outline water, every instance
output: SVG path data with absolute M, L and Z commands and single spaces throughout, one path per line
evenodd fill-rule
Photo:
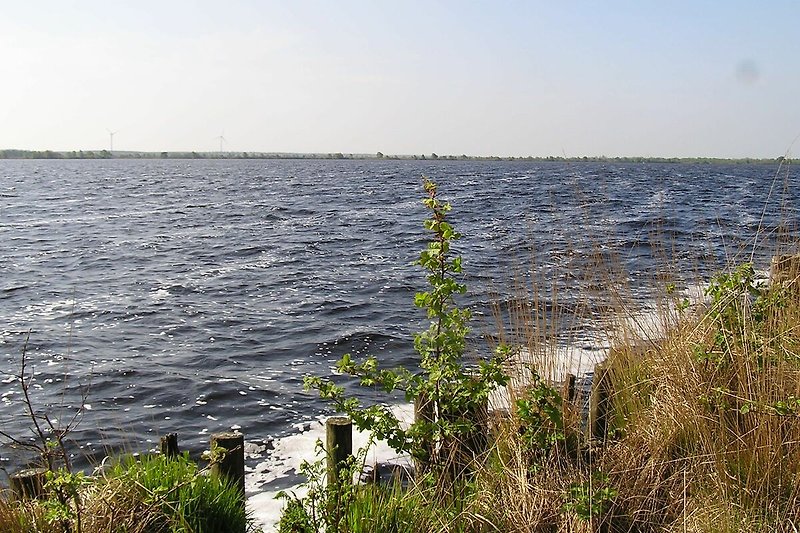
M 413 364 L 412 335 L 424 326 L 424 316 L 411 305 L 415 291 L 424 287 L 424 274 L 411 264 L 424 244 L 421 175 L 433 176 L 454 206 L 453 222 L 465 236 L 457 248 L 464 254 L 469 305 L 475 310 L 475 350 L 484 348 L 479 334 L 493 330 L 489 306 L 495 294 L 507 294 L 513 277 L 536 275 L 573 288 L 585 282 L 581 272 L 599 256 L 611 257 L 625 268 L 635 297 L 647 301 L 657 255 L 667 255 L 687 283 L 719 266 L 743 247 L 750 251 L 759 226 L 764 228 L 754 250 L 762 265 L 772 252 L 779 222 L 795 226 L 798 213 L 781 202 L 797 190 L 797 171 L 776 175 L 777 166 L 653 164 L 404 161 L 114 160 L 106 161 L 0 161 L 0 371 L 0 423 L 4 432 L 26 440 L 31 436 L 15 374 L 24 348 L 34 377 L 31 387 L 35 407 L 63 425 L 73 419 L 85 391 L 87 407 L 71 436 L 76 465 L 85 466 L 98 461 L 110 449 L 142 450 L 154 447 L 162 433 L 177 431 L 184 449 L 204 449 L 210 433 L 239 427 L 255 443 L 294 433 L 325 410 L 325 405 L 301 390 L 303 374 L 326 374 L 342 353 L 375 354 L 392 365 Z M 33 457 L 3 444 L 0 461 L 11 470 Z

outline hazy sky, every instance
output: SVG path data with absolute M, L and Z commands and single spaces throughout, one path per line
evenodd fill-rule
M 114 150 L 219 150 L 218 136 L 224 132 L 227 150 L 409 154 L 670 156 L 773 157 L 787 153 L 800 156 L 800 105 L 800 3 L 796 1 L 507 1 L 232 1 L 0 0 L 0 148 L 72 150 L 109 148 L 109 130 L 115 131 Z

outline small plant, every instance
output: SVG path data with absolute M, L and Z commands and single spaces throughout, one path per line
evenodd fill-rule
M 81 490 L 90 482 L 83 472 L 74 473 L 63 468 L 58 470 L 47 470 L 46 475 L 46 481 L 44 488 L 52 497 L 45 501 L 46 512 L 45 517 L 50 523 L 62 525 L 65 530 L 71 530 L 70 524 L 75 522 L 75 528 L 78 533 L 82 532 L 82 509 Z
M 347 463 L 338 471 L 338 483 L 325 484 L 327 451 L 321 441 L 316 441 L 316 452 L 320 458 L 314 462 L 302 461 L 299 473 L 307 480 L 302 484 L 307 493 L 302 499 L 294 493 L 280 492 L 276 497 L 286 500 L 286 505 L 282 513 L 278 529 L 282 533 L 295 532 L 299 533 L 314 532 L 339 532 L 352 531 L 347 525 L 351 509 L 359 493 L 362 489 L 352 483 L 353 477 L 361 472 L 372 441 L 358 451 L 356 455 L 348 457 Z
M 306 496 L 298 497 L 296 493 L 280 492 L 277 497 L 286 501 L 278 526 L 278 533 L 416 533 L 420 531 L 464 532 L 478 530 L 458 525 L 456 518 L 462 510 L 463 503 L 456 499 L 441 500 L 434 497 L 435 487 L 418 484 L 406 489 L 398 479 L 387 485 L 377 483 L 355 484 L 351 482 L 353 476 L 361 472 L 368 447 L 360 449 L 356 457 L 351 457 L 346 467 L 340 471 L 339 482 L 331 485 L 323 483 L 325 476 L 325 452 L 322 442 L 317 442 L 317 451 L 324 456 L 313 462 L 303 462 L 299 471 L 307 478 L 303 487 L 306 491 Z
M 282 512 L 278 527 L 278 533 L 315 533 L 316 531 L 310 516 L 304 505 L 303 501 L 295 496 L 286 496 L 286 505 Z
M 775 294 L 769 294 L 767 290 L 757 285 L 755 279 L 755 271 L 751 263 L 744 263 L 731 271 L 715 276 L 705 291 L 706 295 L 711 297 L 712 301 L 709 316 L 717 322 L 723 335 L 739 335 L 746 330 L 747 321 L 762 322 L 766 316 L 767 307 L 770 302 L 777 302 Z
M 462 473 L 465 463 L 471 462 L 469 446 L 487 436 L 478 424 L 492 389 L 508 382 L 501 365 L 506 350 L 501 349 L 492 359 L 479 361 L 475 368 L 466 367 L 463 360 L 468 332 L 469 310 L 458 307 L 454 298 L 467 290 L 456 278 L 462 274 L 462 259 L 452 253 L 451 244 L 460 237 L 446 218 L 452 207 L 438 199 L 436 184 L 426 179 L 423 184 L 427 197 L 422 201 L 431 214 L 423 224 L 433 237 L 415 263 L 426 270 L 429 290 L 415 294 L 414 305 L 426 311 L 431 323 L 429 328 L 415 336 L 414 346 L 420 357 L 418 372 L 402 368 L 388 370 L 380 368 L 375 356 L 356 363 L 348 353 L 336 364 L 339 371 L 359 378 L 361 386 L 378 387 L 386 392 L 403 391 L 408 402 L 416 401 L 423 415 L 406 429 L 386 405 L 363 407 L 357 399 L 346 396 L 344 388 L 320 377 L 307 377 L 304 384 L 308 388 L 318 390 L 321 397 L 332 401 L 336 410 L 348 414 L 359 429 L 372 431 L 377 438 L 384 440 L 399 453 L 409 453 L 415 458 L 420 469 L 430 470 L 438 481 Z
M 601 518 L 609 509 L 618 494 L 618 490 L 608 485 L 609 480 L 607 475 L 599 471 L 593 473 L 589 482 L 571 484 L 565 496 L 565 501 L 563 509 L 568 512 L 573 512 L 582 520 L 591 522 L 594 518 Z
M 65 444 L 66 438 L 78 424 L 84 412 L 88 391 L 87 387 L 81 387 L 81 399 L 80 406 L 69 421 L 64 426 L 53 420 L 47 412 L 42 412 L 34 408 L 30 392 L 35 373 L 33 369 L 28 370 L 28 359 L 27 348 L 30 338 L 29 331 L 21 349 L 19 373 L 10 376 L 19 383 L 22 392 L 25 414 L 31 423 L 31 430 L 35 437 L 34 441 L 23 441 L 5 432 L 0 430 L 0 436 L 6 439 L 14 446 L 35 452 L 44 467 L 53 472 L 63 467 L 68 473 L 72 470 Z
M 563 401 L 561 395 L 552 387 L 539 377 L 535 370 L 532 370 L 532 383 L 526 393 L 525 397 L 516 401 L 517 414 L 520 421 L 520 436 L 524 444 L 532 451 L 537 454 L 544 453 L 565 439 L 563 412 Z

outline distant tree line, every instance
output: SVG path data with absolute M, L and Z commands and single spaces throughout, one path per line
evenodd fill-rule
M 107 150 L 93 151 L 71 151 L 67 152 L 46 150 L 42 151 L 20 150 L 14 149 L 0 150 L 0 158 L 7 159 L 109 159 L 113 157 L 111 152 Z
M 375 154 L 331 153 L 250 152 L 213 152 L 181 151 L 171 152 L 167 151 L 157 152 L 94 150 L 64 151 L 40 151 L 9 149 L 2 149 L 0 153 L 0 159 L 181 159 L 304 159 L 367 160 L 371 159 L 406 160 L 519 161 L 546 162 L 575 162 L 646 163 L 686 163 L 709 164 L 715 163 L 754 164 L 766 164 L 784 161 L 784 157 L 772 158 L 735 158 L 731 159 L 706 157 L 687 158 L 671 157 L 622 157 L 588 156 L 573 157 L 551 156 L 504 157 L 498 156 L 440 155 L 434 153 L 428 154 L 390 155 L 379 152 Z

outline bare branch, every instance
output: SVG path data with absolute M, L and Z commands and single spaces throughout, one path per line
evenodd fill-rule
M 40 451 L 40 448 L 38 444 L 27 442 L 22 441 L 16 438 L 5 432 L 0 430 L 0 436 L 8 440 L 12 443 L 16 445 L 21 447 L 30 448 Z
M 19 376 L 24 397 L 24 401 L 29 417 L 34 425 L 37 437 L 39 438 L 43 449 L 47 450 L 47 438 L 39 423 L 38 418 L 34 410 L 31 398 L 29 393 L 30 381 L 26 381 L 27 348 L 32 330 L 29 330 L 22 348 L 20 374 Z M 52 461 L 47 455 L 45 458 L 50 469 L 52 466 Z M 32 370 L 30 380 L 33 381 L 34 373 Z

